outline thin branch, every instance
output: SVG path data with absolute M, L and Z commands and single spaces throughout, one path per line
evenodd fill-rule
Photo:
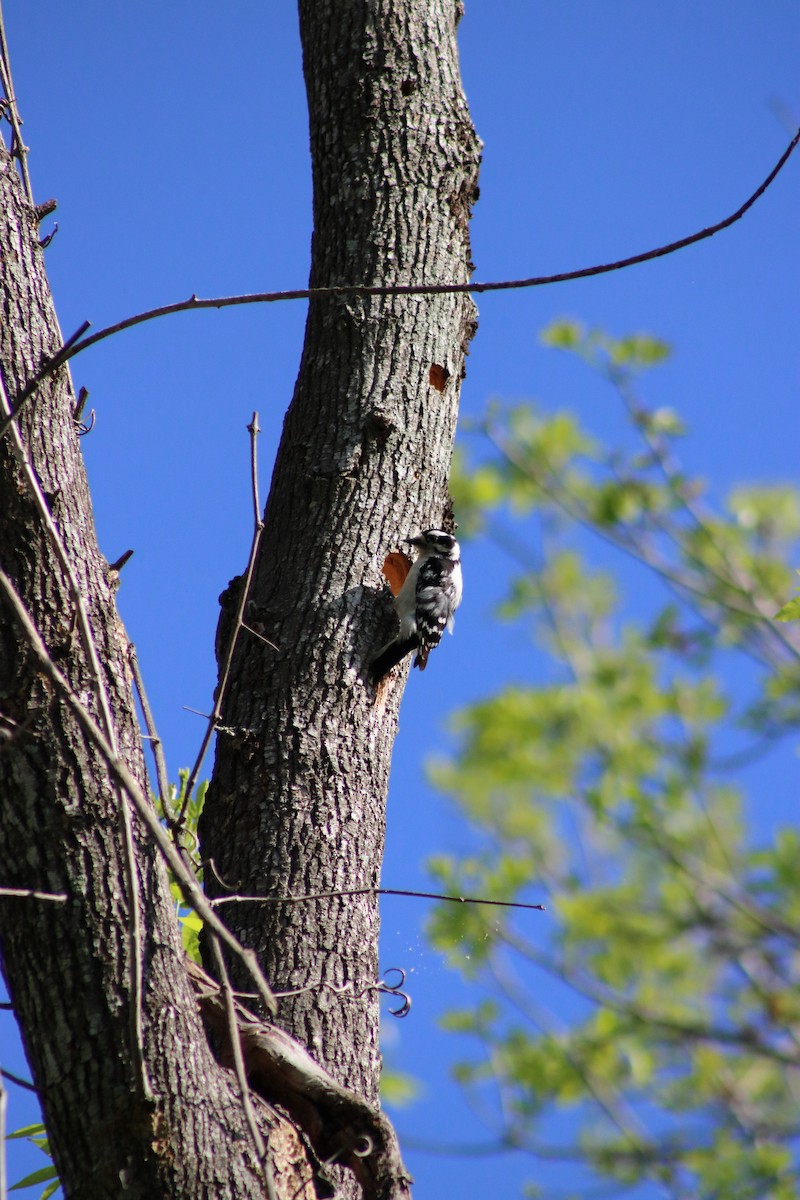
M 247 624 L 246 622 L 242 621 L 242 628 L 249 633 L 275 650 L 278 651 L 279 647 L 273 642 Z
M 118 574 L 134 554 L 133 549 L 128 549 L 118 558 L 113 561 L 108 563 L 108 571 L 117 573 Z
M 254 516 L 254 524 L 257 529 L 261 522 L 261 513 L 259 496 L 258 475 L 257 444 L 258 435 L 261 431 L 258 412 L 254 410 L 251 422 L 247 427 L 250 434 L 251 456 L 251 481 Z
M 112 753 L 118 757 L 118 743 L 107 690 L 83 595 L 70 557 L 43 493 L 15 419 L 19 406 L 13 412 L 0 371 L 0 405 L 10 431 L 13 452 L 25 478 L 28 490 L 43 526 L 66 578 L 74 607 L 82 644 L 91 675 L 94 695 L 100 711 L 102 725 Z M 128 933 L 129 945 L 131 1006 L 130 1013 L 132 1060 L 138 1068 L 136 1075 L 145 1098 L 152 1098 L 144 1056 L 142 1007 L 143 971 L 140 943 L 139 885 L 134 852 L 130 810 L 120 795 L 119 815 L 130 904 Z
M 390 285 L 338 285 L 202 299 L 195 294 L 186 300 L 159 307 L 128 317 L 89 336 L 62 348 L 60 361 L 67 361 L 91 346 L 115 334 L 157 318 L 180 312 L 223 308 L 250 304 L 343 297 L 372 297 L 475 294 L 531 288 L 596 276 L 612 272 L 665 256 L 712 236 L 739 221 L 764 193 L 784 166 L 800 140 L 799 128 L 788 146 L 769 174 L 750 197 L 732 214 L 713 225 L 671 243 L 612 262 L 560 273 L 514 280 L 458 283 Z M 45 364 L 27 386 L 16 404 L 20 404 L 56 366 L 54 359 L 51 365 Z
M 658 527 L 677 547 L 700 576 L 707 573 L 724 588 L 743 600 L 750 614 L 761 619 L 762 625 L 755 627 L 762 630 L 791 656 L 798 658 L 798 647 L 787 634 L 774 620 L 774 597 L 759 603 L 755 580 L 742 576 L 732 557 L 728 556 L 719 544 L 710 523 L 711 515 L 687 493 L 686 487 L 681 486 L 679 469 L 661 437 L 653 433 L 646 418 L 647 412 L 634 393 L 625 372 L 612 366 L 603 372 L 615 388 L 632 423 L 647 447 L 670 492 L 678 497 L 680 504 L 698 532 L 702 534 L 707 546 L 715 551 L 719 566 L 715 568 L 691 549 L 683 529 L 678 534 L 664 522 L 658 521 Z M 720 598 L 719 604 L 726 604 L 725 599 Z M 730 605 L 738 611 L 738 605 Z
M 182 804 L 176 825 L 181 826 L 204 759 L 220 718 L 227 693 L 227 687 L 237 644 L 251 587 L 264 526 L 260 516 L 257 481 L 257 459 L 256 444 L 259 431 L 258 413 L 254 412 L 252 421 L 247 427 L 250 434 L 251 456 L 251 481 L 253 492 L 254 516 L 254 531 L 248 563 L 221 673 L 214 704 L 199 751 L 186 783 Z
M 547 972 L 596 1005 L 613 1011 L 635 1023 L 660 1030 L 668 1041 L 677 1043 L 698 1042 L 727 1045 L 743 1051 L 748 1051 L 785 1066 L 797 1068 L 800 1064 L 800 1057 L 764 1041 L 756 1029 L 749 1026 L 729 1028 L 696 1020 L 669 1017 L 603 985 L 599 985 L 580 968 L 575 968 L 530 945 L 509 929 L 500 934 L 503 941 L 529 962 Z
M 25 898 L 29 898 L 44 901 L 49 901 L 59 903 L 65 903 L 68 898 L 66 894 L 47 893 L 32 889 L 23 889 L 0 887 L 0 898 L 10 897 Z
M 84 706 L 72 691 L 69 683 L 53 662 L 41 637 L 6 573 L 0 568 L 0 587 L 16 617 L 43 672 L 63 695 L 85 732 L 104 758 L 116 782 L 123 788 L 176 878 L 186 901 L 243 963 L 256 984 L 260 998 L 270 1013 L 276 1013 L 276 1002 L 259 966 L 254 952 L 244 947 L 218 918 L 195 879 L 176 850 L 145 795 L 125 763 L 114 750 Z
M 128 644 L 128 659 L 132 674 L 155 764 L 159 799 L 164 814 L 168 824 L 173 824 L 174 816 L 171 810 L 169 776 L 162 741 L 159 737 L 139 667 L 137 654 L 133 643 Z
M 0 371 L 0 407 L 5 418 L 4 428 L 10 429 L 14 454 L 24 475 L 31 498 L 66 577 L 72 600 L 75 607 L 77 622 L 92 678 L 93 687 L 107 736 L 116 754 L 116 739 L 110 705 L 82 591 L 62 538 L 53 518 L 15 421 L 18 409 L 12 410 L 3 378 Z
M 327 899 L 368 895 L 385 895 L 416 898 L 422 898 L 464 904 L 470 904 L 539 911 L 545 911 L 544 905 L 461 896 L 409 890 L 364 887 L 356 889 L 348 889 L 295 896 L 233 896 L 221 897 L 208 901 L 213 906 L 234 903 L 272 904 L 299 903 Z
M 12 128 L 12 138 L 11 155 L 16 157 L 20 165 L 20 171 L 25 192 L 31 207 L 35 209 L 32 187 L 27 165 L 27 148 L 24 143 L 21 131 L 22 122 L 19 115 L 13 84 L 8 47 L 5 32 L 2 4 L 0 2 L 0 79 L 7 101 L 8 118 Z
M 489 968 L 500 991 L 539 1032 L 552 1039 L 553 1046 L 591 1095 L 598 1107 L 636 1153 L 653 1150 L 653 1139 L 638 1115 L 633 1111 L 624 1094 L 596 1073 L 584 1059 L 572 1049 L 554 1015 L 548 1012 L 523 990 L 504 968 L 496 953 L 490 951 L 488 957 Z
M 0 1076 L 19 1087 L 33 1093 L 37 1093 L 37 1089 L 32 1082 L 17 1075 L 6 1068 L 0 1066 Z
M 330 990 L 337 996 L 352 996 L 359 999 L 371 992 L 390 996 L 401 1001 L 400 1008 L 388 1010 L 391 1016 L 403 1018 L 411 1012 L 412 1002 L 409 994 L 401 990 L 406 981 L 406 971 L 397 967 L 387 968 L 382 978 L 362 986 L 350 981 L 340 984 L 322 979 L 294 989 L 277 991 L 274 993 L 277 1000 L 325 989 Z M 397 984 L 390 984 L 385 976 L 394 970 L 400 977 Z
M 771 618 L 763 614 L 756 607 L 743 608 L 721 597 L 708 596 L 699 579 L 695 582 L 688 572 L 681 573 L 669 560 L 650 549 L 642 541 L 631 536 L 623 536 L 610 528 L 604 529 L 595 520 L 584 504 L 563 488 L 554 471 L 546 464 L 548 472 L 547 478 L 537 475 L 501 434 L 487 424 L 482 431 L 486 438 L 507 461 L 527 478 L 569 518 L 607 544 L 619 550 L 633 560 L 650 568 L 680 600 L 690 606 L 710 628 L 717 629 L 721 620 L 712 613 L 722 611 L 753 621 L 757 627 L 773 623 Z M 774 666 L 759 642 L 754 646 L 749 643 L 754 640 L 743 637 L 738 648 L 761 666 Z M 800 649 L 787 641 L 785 647 L 796 659 L 800 659 Z M 712 610 L 709 616 L 704 609 Z
M 210 940 L 212 952 L 218 973 L 225 1006 L 229 1036 L 235 1072 L 239 1086 L 242 1105 L 259 1166 L 265 1181 L 269 1200 L 277 1200 L 271 1166 L 267 1156 L 267 1148 L 258 1125 L 249 1089 L 242 1050 L 241 1035 L 236 1013 L 235 1001 L 227 969 L 217 936 L 212 934 Z
M 129 1015 L 131 1046 L 136 1080 L 140 1084 L 143 1099 L 154 1100 L 154 1094 L 150 1083 L 144 1049 L 142 1002 L 143 994 L 143 965 L 141 949 L 140 894 L 134 846 L 130 808 L 123 794 L 119 794 L 119 819 L 124 851 L 123 858 L 130 903 L 128 917 L 128 945 L 130 961 L 130 974 L 129 983 L 131 994 Z M 115 744 L 110 743 L 112 750 Z
M 0 1200 L 6 1200 L 7 1196 L 6 1151 L 6 1122 L 8 1093 L 2 1083 L 4 1073 L 0 1072 Z
M 0 423 L 0 439 L 4 434 L 18 414 L 42 382 L 50 376 L 71 357 L 72 350 L 86 331 L 91 326 L 91 322 L 87 320 L 73 333 L 55 354 L 45 359 L 37 372 L 14 401 L 12 409 Z

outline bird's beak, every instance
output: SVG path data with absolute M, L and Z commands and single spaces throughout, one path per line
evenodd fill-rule
M 424 544 L 424 539 L 421 534 L 416 536 L 403 539 L 406 543 L 411 544 L 417 547 L 417 548 L 421 548 Z

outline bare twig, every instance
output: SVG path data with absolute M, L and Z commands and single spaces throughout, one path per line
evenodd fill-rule
M 256 528 L 261 524 L 261 513 L 259 497 L 257 449 L 257 440 L 260 429 L 258 412 L 254 410 L 251 422 L 247 427 L 250 434 L 251 454 L 251 482 L 254 513 L 254 524 Z
M 117 573 L 118 574 L 134 554 L 133 549 L 128 549 L 118 558 L 108 564 L 108 571 Z
M 14 454 L 24 475 L 29 492 L 65 575 L 76 613 L 78 627 L 92 677 L 93 689 L 97 701 L 106 735 L 116 752 L 116 741 L 109 700 L 103 680 L 101 667 L 91 628 L 85 603 L 72 563 L 46 500 L 15 422 L 18 410 L 12 410 L 3 378 L 0 371 L 0 408 L 5 419 L 1 429 L 10 428 Z
M 214 733 L 217 729 L 227 691 L 228 681 L 250 591 L 264 526 L 260 516 L 257 476 L 257 436 L 260 431 L 258 413 L 254 411 L 251 423 L 247 426 L 250 436 L 251 458 L 251 483 L 253 495 L 254 519 L 254 530 L 244 583 L 241 589 L 236 614 L 234 619 L 216 694 L 215 701 L 199 751 L 186 783 L 182 805 L 177 820 L 177 825 L 181 826 L 204 759 Z
M 91 321 L 84 321 L 81 325 L 61 347 L 55 354 L 45 359 L 37 372 L 14 400 L 11 410 L 0 423 L 0 439 L 4 434 L 18 414 L 42 382 L 50 376 L 71 357 L 71 351 L 85 332 L 91 326 Z
M 59 229 L 59 223 L 55 222 L 52 231 L 47 235 L 39 240 L 39 245 L 41 249 L 46 249 L 51 244 Z
M 0 2 L 0 80 L 6 97 L 8 118 L 12 128 L 12 139 L 11 154 L 18 159 L 25 193 L 32 208 L 35 207 L 31 183 L 27 165 L 27 157 L 28 149 L 24 143 L 21 132 L 22 121 L 19 116 L 12 78 L 9 53 L 6 39 L 2 7 Z
M 128 646 L 128 659 L 145 724 L 155 763 L 159 801 L 168 824 L 172 824 L 174 816 L 171 810 L 169 778 L 162 742 L 158 734 L 139 667 L 135 647 L 131 642 Z
M 329 990 L 338 996 L 352 996 L 359 999 L 371 992 L 390 996 L 401 1001 L 400 1008 L 389 1010 L 390 1015 L 400 1018 L 407 1016 L 411 1009 L 412 1003 L 410 996 L 402 990 L 406 977 L 406 972 L 400 968 L 394 967 L 387 969 L 383 978 L 363 986 L 351 981 L 339 985 L 332 981 L 321 979 L 298 988 L 275 992 L 276 998 L 281 999 L 319 990 Z M 400 977 L 396 984 L 390 984 L 385 977 L 391 972 L 397 972 Z
M 180 312 L 222 308 L 249 304 L 345 297 L 372 297 L 474 294 L 532 288 L 601 275 L 665 256 L 719 233 L 741 219 L 765 192 L 785 165 L 800 140 L 799 128 L 788 146 L 767 177 L 744 203 L 733 213 L 715 224 L 668 244 L 611 262 L 555 274 L 512 280 L 458 283 L 387 285 L 339 285 L 201 299 L 195 294 L 186 300 L 162 306 L 128 317 L 81 340 L 74 337 L 59 352 L 59 362 L 67 361 L 91 346 L 115 334 L 155 319 Z M 58 364 L 53 359 L 50 365 L 46 363 L 26 387 L 16 403 L 17 407 Z
M 71 708 L 81 726 L 104 758 L 115 781 L 123 788 L 176 878 L 186 901 L 220 938 L 230 951 L 242 961 L 255 983 L 260 997 L 269 1012 L 276 1012 L 276 1003 L 252 950 L 245 948 L 217 917 L 198 884 L 178 853 L 136 780 L 84 706 L 72 691 L 69 683 L 53 662 L 41 637 L 6 573 L 0 569 L 0 588 L 14 613 L 43 672 L 57 688 Z
M 539 911 L 545 911 L 544 905 L 443 894 L 410 890 L 365 887 L 293 896 L 242 896 L 236 895 L 216 898 L 208 902 L 213 906 L 234 903 L 277 904 L 299 903 L 327 899 L 367 895 L 386 895 L 415 898 L 422 898 L 461 904 L 470 904 Z
M 275 650 L 279 650 L 278 646 L 242 620 L 241 626 L 246 631 Z
M 0 1066 L 0 1076 L 19 1087 L 26 1090 L 36 1093 L 37 1089 L 32 1082 L 17 1075 L 6 1068 Z
M 6 1125 L 7 1103 L 7 1093 L 3 1083 L 3 1073 L 0 1071 L 0 1200 L 6 1200 L 7 1196 L 6 1153 Z
M 16 412 L 12 410 L 0 371 L 0 406 L 8 424 L 14 454 L 24 475 L 29 493 L 67 580 L 84 651 L 91 675 L 94 695 L 100 711 L 102 725 L 112 753 L 118 757 L 118 744 L 107 691 L 84 599 L 70 557 L 43 493 L 15 420 Z M 148 1099 L 152 1095 L 147 1075 L 143 1043 L 142 1000 L 142 963 L 139 922 L 139 892 L 129 806 L 122 801 L 119 806 L 119 818 L 124 850 L 125 868 L 130 900 L 129 947 L 131 1004 L 130 1013 L 132 1052 L 143 1094 Z
M 267 1157 L 267 1148 L 258 1125 L 247 1080 L 241 1042 L 241 1037 L 236 1015 L 235 1001 L 227 969 L 217 936 L 212 934 L 210 940 L 211 947 L 225 1004 L 229 1036 L 235 1072 L 239 1086 L 243 1109 L 259 1165 L 265 1180 L 269 1200 L 277 1200 L 271 1166 Z
M 73 422 L 78 426 L 82 421 L 84 409 L 89 397 L 89 391 L 85 386 L 80 388 L 77 400 L 73 410 Z
M 43 892 L 33 889 L 23 889 L 0 887 L 0 898 L 8 897 L 23 898 L 28 898 L 59 903 L 65 903 L 68 898 L 66 894 L 60 893 L 51 893 Z
M 86 436 L 94 428 L 96 417 L 95 409 L 91 409 L 90 416 L 88 423 L 82 421 L 76 424 L 76 429 L 77 435 L 80 437 Z
M 139 885 L 134 847 L 130 808 L 123 794 L 119 794 L 119 819 L 124 851 L 123 858 L 129 898 L 128 931 L 128 942 L 130 962 L 130 972 L 129 983 L 131 994 L 129 1017 L 132 1054 L 136 1071 L 135 1075 L 145 1099 L 152 1100 L 154 1096 L 149 1079 L 144 1048 L 142 1004 L 143 992 L 143 965 L 141 947 Z M 114 743 L 110 741 L 110 747 L 114 750 Z

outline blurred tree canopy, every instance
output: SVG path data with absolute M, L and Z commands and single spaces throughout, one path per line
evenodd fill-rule
M 800 708 L 800 629 L 773 619 L 791 591 L 800 521 L 800 495 L 788 487 L 743 486 L 716 505 L 701 480 L 683 474 L 675 448 L 685 429 L 674 409 L 646 407 L 641 379 L 669 355 L 669 346 L 647 334 L 616 339 L 562 320 L 544 332 L 545 343 L 577 356 L 607 380 L 627 412 L 631 434 L 624 447 L 602 445 L 568 412 L 492 405 L 462 445 L 453 491 L 463 534 L 491 539 L 511 556 L 517 570 L 499 615 L 540 646 L 536 682 L 513 682 L 455 715 L 457 750 L 431 767 L 433 778 L 478 831 L 479 849 L 470 858 L 438 857 L 432 871 L 446 890 L 503 899 L 546 900 L 548 915 L 540 919 L 466 906 L 440 906 L 429 925 L 433 941 L 484 996 L 474 1007 L 448 1013 L 446 1027 L 474 1037 L 475 1055 L 457 1066 L 456 1074 L 493 1133 L 496 1146 L 565 1162 L 566 1195 L 624 1194 L 783 1200 L 796 1196 L 800 1128 L 800 841 L 796 828 L 752 818 L 773 808 L 770 793 L 746 797 L 739 774 L 789 736 L 796 737 Z M 624 572 L 627 599 L 608 572 L 591 565 L 593 535 L 639 564 Z M 655 573 L 659 588 L 637 571 Z

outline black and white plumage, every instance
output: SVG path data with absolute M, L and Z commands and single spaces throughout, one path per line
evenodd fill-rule
M 431 649 L 438 645 L 445 630 L 452 632 L 455 611 L 462 599 L 462 574 L 459 544 L 453 536 L 439 529 L 429 529 L 418 535 L 404 540 L 416 547 L 419 553 L 394 601 L 399 621 L 398 635 L 374 658 L 372 665 L 373 679 L 379 680 L 413 650 L 417 651 L 413 665 L 424 671 Z

